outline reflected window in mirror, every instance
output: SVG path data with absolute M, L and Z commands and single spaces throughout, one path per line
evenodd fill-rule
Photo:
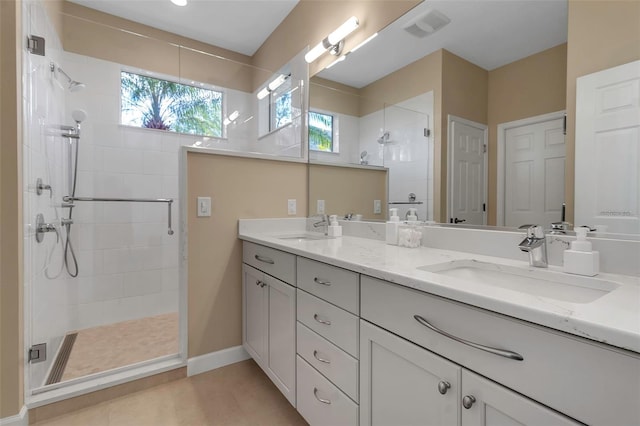
M 289 79 L 276 90 L 269 93 L 270 101 L 270 132 L 284 126 L 292 122 L 292 110 L 291 87 L 291 81 Z
M 336 139 L 334 136 L 334 124 L 337 119 L 333 114 L 325 113 L 318 111 L 309 111 L 309 149 L 314 151 L 334 153 L 338 153 L 338 144 Z

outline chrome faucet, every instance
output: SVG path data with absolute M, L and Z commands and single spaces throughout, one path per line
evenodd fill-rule
M 321 217 L 321 220 L 313 223 L 313 227 L 316 228 L 320 227 L 324 227 L 324 235 L 328 235 L 328 230 L 329 222 L 328 217 L 326 214 L 322 214 L 318 216 Z
M 546 241 L 544 230 L 541 226 L 535 225 L 522 225 L 521 229 L 526 227 L 527 231 L 527 236 L 518 246 L 519 249 L 529 254 L 529 260 L 530 266 L 544 268 L 548 267 L 548 263 Z

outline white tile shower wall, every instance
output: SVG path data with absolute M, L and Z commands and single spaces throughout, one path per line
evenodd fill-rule
M 50 354 L 54 354 L 62 338 L 68 330 L 74 313 L 68 309 L 67 286 L 67 277 L 59 272 L 62 266 L 61 245 L 54 233 L 48 233 L 40 244 L 35 241 L 35 218 L 38 213 L 43 214 L 44 220 L 59 226 L 63 212 L 59 205 L 59 199 L 68 183 L 62 173 L 66 159 L 63 155 L 63 147 L 68 141 L 62 138 L 46 135 L 52 126 L 64 123 L 64 107 L 65 89 L 50 69 L 50 63 L 59 64 L 62 52 L 60 41 L 42 4 L 37 1 L 24 1 L 23 6 L 23 36 L 34 34 L 44 37 L 46 41 L 46 56 L 36 56 L 23 51 L 23 79 L 24 137 L 22 145 L 23 157 L 23 208 L 24 242 L 23 246 L 24 294 L 29 305 L 25 319 L 25 344 L 46 343 Z M 50 355 L 46 361 L 30 365 L 26 386 L 32 388 L 41 386 L 54 357 Z M 39 177 L 53 188 L 50 198 L 49 191 L 37 196 L 35 183 Z

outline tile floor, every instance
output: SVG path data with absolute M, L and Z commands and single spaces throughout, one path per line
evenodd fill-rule
M 111 324 L 87 329 L 79 331 L 61 380 L 63 381 L 164 356 L 178 353 L 178 313 L 170 313 L 161 315 Z
M 253 360 L 248 360 L 205 373 L 177 380 L 148 389 L 97 404 L 93 406 L 33 424 L 37 426 L 214 426 L 220 425 L 236 426 L 294 426 L 307 424 Z

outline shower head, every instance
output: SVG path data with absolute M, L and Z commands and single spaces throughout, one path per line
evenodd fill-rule
M 74 110 L 72 113 L 72 117 L 74 121 L 78 124 L 79 124 L 84 121 L 87 117 L 87 115 L 86 111 L 82 110 Z
M 361 160 L 364 160 L 368 154 L 369 153 L 365 150 L 361 152 L 360 156 Z
M 67 87 L 70 92 L 76 92 L 82 90 L 87 86 L 85 84 L 74 80 L 59 66 L 51 62 L 50 67 L 51 72 L 55 73 L 56 71 L 61 74 L 67 79 L 68 87 Z

